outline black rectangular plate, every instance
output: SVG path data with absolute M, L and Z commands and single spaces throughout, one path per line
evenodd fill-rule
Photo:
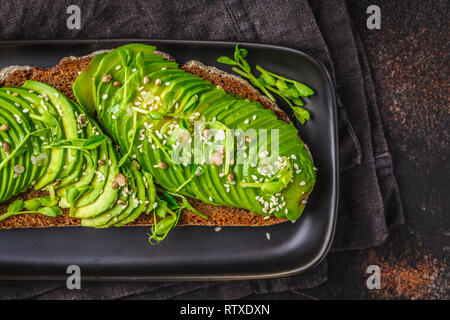
M 276 73 L 309 84 L 317 93 L 307 101 L 306 107 L 311 111 L 312 119 L 300 128 L 301 137 L 309 145 L 317 168 L 317 183 L 304 213 L 296 223 L 289 222 L 269 227 L 225 227 L 218 233 L 211 227 L 176 227 L 160 245 L 153 247 L 147 242 L 149 227 L 125 227 L 102 230 L 80 227 L 38 228 L 0 230 L 0 279 L 65 279 L 67 266 L 74 264 L 80 266 L 83 278 L 87 280 L 218 280 L 272 278 L 297 274 L 317 265 L 326 254 L 332 242 L 336 217 L 338 194 L 338 168 L 336 116 L 334 89 L 328 73 L 320 61 L 302 52 L 284 47 L 247 43 L 241 45 L 249 50 L 248 62 L 253 66 L 258 64 Z M 0 68 L 12 65 L 25 65 L 49 67 L 56 65 L 62 57 L 86 55 L 96 50 L 114 48 L 126 43 L 137 42 L 153 45 L 170 54 L 181 64 L 192 59 L 200 60 L 208 65 L 215 65 L 226 71 L 230 71 L 229 67 L 216 63 L 217 56 L 233 54 L 235 43 L 222 42 L 152 40 L 65 40 L 61 41 L 36 41 L 0 42 Z M 270 233 L 271 239 L 266 239 L 266 233 Z

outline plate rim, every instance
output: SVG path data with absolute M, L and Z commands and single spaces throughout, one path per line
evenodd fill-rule
M 333 193 L 331 202 L 332 206 L 331 219 L 328 219 L 326 234 L 326 239 L 323 241 L 319 251 L 307 262 L 299 266 L 280 271 L 251 274 L 210 274 L 206 275 L 196 274 L 189 274 L 165 276 L 103 276 L 87 275 L 82 278 L 87 281 L 207 281 L 252 280 L 288 277 L 300 274 L 317 266 L 324 260 L 331 248 L 335 234 L 338 210 L 339 192 L 339 146 L 337 124 L 337 115 L 336 88 L 329 72 L 322 61 L 312 54 L 308 54 L 300 50 L 287 46 L 254 42 L 228 41 L 202 40 L 181 40 L 139 38 L 103 39 L 95 39 L 27 40 L 0 40 L 0 47 L 10 46 L 53 45 L 94 44 L 119 42 L 126 43 L 139 42 L 167 44 L 176 44 L 195 45 L 202 44 L 211 46 L 216 45 L 226 45 L 228 46 L 237 44 L 248 47 L 265 48 L 286 51 L 303 57 L 308 60 L 318 68 L 324 77 L 328 86 L 327 95 L 331 105 L 332 113 L 332 121 L 333 125 L 332 129 L 333 135 L 331 143 L 333 152 L 332 189 Z M 35 276 L 23 275 L 24 276 L 7 275 L 0 273 L 0 279 L 5 280 L 61 280 L 67 278 L 64 276 L 53 276 L 39 275 Z

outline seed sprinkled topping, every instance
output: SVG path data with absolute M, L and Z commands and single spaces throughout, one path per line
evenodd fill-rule
M 143 83 L 146 84 L 150 82 L 150 77 L 149 76 L 145 76 L 143 80 Z
M 6 142 L 3 143 L 3 147 L 5 151 L 5 152 L 9 152 L 11 149 L 10 145 Z
M 105 82 L 106 83 L 111 81 L 112 80 L 112 76 L 108 74 L 106 76 L 105 74 L 102 78 L 102 82 Z
M 155 84 L 158 88 L 161 84 L 161 80 L 160 79 L 156 79 Z
M 14 172 L 18 174 L 23 173 L 25 170 L 24 166 L 19 164 L 17 166 L 16 164 L 13 168 Z
M 120 187 L 122 187 L 126 185 L 127 181 L 126 177 L 122 174 L 120 174 L 115 177 L 115 182 L 117 182 Z
M 162 169 L 167 169 L 168 167 L 168 165 L 164 162 L 160 161 L 162 162 L 159 162 L 157 166 Z
M 3 124 L 0 126 L 0 130 L 5 132 L 5 131 L 9 130 L 9 125 L 7 124 Z
M 133 160 L 132 163 L 133 167 L 134 167 L 138 170 L 142 169 L 141 168 L 140 164 L 135 160 Z
M 119 87 L 123 84 L 119 81 L 114 81 L 113 84 L 115 87 Z
M 211 163 L 216 166 L 221 166 L 223 163 L 223 154 L 220 152 L 214 152 L 211 156 Z

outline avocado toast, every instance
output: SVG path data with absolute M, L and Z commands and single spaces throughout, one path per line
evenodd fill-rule
M 28 214 L 14 216 L 0 222 L 1 227 L 15 227 L 82 224 L 99 227 L 128 224 L 151 224 L 156 217 L 158 221 L 170 217 L 169 223 L 205 225 L 266 225 L 298 218 L 314 185 L 315 176 L 310 155 L 286 115 L 262 96 L 247 83 L 196 62 L 191 62 L 181 68 L 173 61 L 154 52 L 155 47 L 134 44 L 90 57 L 65 59 L 55 68 L 44 70 L 36 68 L 15 71 L 3 80 L 3 85 L 10 87 L 20 85 L 26 78 L 49 83 L 80 104 L 70 103 L 77 112 L 74 117 L 82 115 L 90 125 L 98 127 L 98 135 L 106 139 L 90 151 L 93 159 L 103 146 L 109 156 L 103 170 L 114 174 L 101 176 L 105 181 L 94 186 L 79 182 L 86 172 L 88 157 L 83 158 L 82 151 L 75 148 L 64 149 L 63 161 L 55 161 L 62 169 L 53 176 L 57 196 L 64 200 L 67 196 L 68 185 L 89 186 L 74 192 L 77 196 L 69 217 L 65 214 L 54 218 Z M 240 147 L 236 134 L 236 145 L 242 152 L 231 155 L 230 135 L 249 129 L 279 129 L 279 156 L 262 169 L 262 159 L 270 154 L 272 137 L 268 138 L 266 151 L 250 155 L 250 136 L 244 136 Z M 198 161 L 179 161 L 174 161 L 172 155 L 175 148 L 183 139 L 202 140 L 204 145 L 212 144 L 215 148 L 201 148 Z M 119 223 L 105 222 L 106 218 L 120 216 L 119 209 L 132 201 L 123 191 L 132 189 L 133 184 L 140 211 L 152 214 L 133 213 Z M 176 217 L 156 211 L 160 203 L 169 203 L 174 198 L 192 203 Z M 75 135 L 60 138 L 52 145 L 89 143 L 88 132 L 78 133 L 79 128 Z M 99 195 L 106 195 L 89 206 L 88 195 L 99 189 Z M 219 131 L 220 139 L 205 140 L 208 132 Z M 112 188 L 119 175 L 123 176 L 126 184 Z M 155 181 L 156 194 L 148 193 L 149 180 Z M 32 82 L 25 82 L 25 89 L 31 85 L 42 86 Z M 60 201 L 60 205 L 71 207 L 67 201 Z M 62 149 L 48 148 L 53 153 Z M 71 126 L 68 120 L 64 129 Z M 27 189 L 25 182 L 21 192 Z M 21 197 L 28 198 L 29 192 Z M 267 167 L 275 163 L 277 167 Z M 87 206 L 89 210 L 80 209 Z

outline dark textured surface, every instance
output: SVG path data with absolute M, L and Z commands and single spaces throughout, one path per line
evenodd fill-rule
M 347 2 L 357 31 L 361 34 L 376 85 L 376 92 L 382 121 L 387 132 L 387 136 L 406 209 L 406 226 L 395 231 L 385 244 L 375 249 L 336 253 L 328 255 L 328 281 L 323 285 L 314 289 L 253 296 L 250 298 L 303 298 L 343 298 L 402 297 L 398 294 L 376 295 L 367 289 L 365 284 L 367 264 L 380 264 L 384 260 L 394 265 L 398 261 L 406 261 L 413 268 L 421 258 L 431 256 L 439 267 L 433 281 L 425 283 L 431 290 L 418 298 L 444 296 L 446 256 L 449 252 L 446 246 L 450 232 L 448 225 L 448 201 L 444 198 L 449 189 L 444 172 L 448 172 L 447 141 L 448 114 L 443 87 L 448 74 L 448 57 L 444 55 L 448 34 L 446 1 L 360 1 L 352 0 Z M 277 19 L 269 19 L 252 26 L 242 12 L 258 12 L 262 8 L 247 8 L 243 11 L 236 9 L 235 1 L 223 1 L 224 8 L 236 12 L 235 19 L 223 25 L 219 34 L 204 29 L 200 18 L 193 18 L 189 26 L 174 24 L 160 33 L 161 38 L 173 34 L 187 34 L 191 37 L 210 38 L 224 37 L 235 40 L 256 39 L 255 41 L 273 41 L 274 37 L 281 42 L 295 47 L 298 40 L 295 31 L 307 34 L 318 30 L 310 30 L 299 17 L 287 16 L 292 21 L 298 21 L 291 33 L 283 33 L 264 36 L 264 28 L 272 30 Z M 204 283 L 203 293 L 208 297 L 234 296 L 239 297 L 250 291 L 267 292 L 274 288 L 269 287 L 259 288 L 241 286 L 231 283 L 221 286 Z M 382 30 L 369 30 L 365 27 L 366 9 L 369 4 L 379 4 L 382 11 Z M 61 285 L 36 284 L 32 297 L 46 296 L 65 298 L 57 293 Z M 164 292 L 168 298 L 179 289 L 177 284 L 160 284 L 152 290 Z M 109 27 L 98 31 L 105 37 L 131 36 L 130 32 L 112 32 Z M 97 284 L 83 289 L 81 297 L 98 297 Z M 118 284 L 110 294 L 111 298 L 121 298 L 126 287 Z M 47 34 L 48 38 L 63 38 L 67 36 L 66 32 L 58 33 L 58 26 L 54 25 L 54 32 Z M 27 298 L 27 286 L 15 288 L 15 295 Z M 302 50 L 313 52 L 312 40 L 302 43 Z M 26 10 L 19 12 L 10 8 L 11 17 L 27 16 Z M 131 34 L 141 34 L 142 23 L 136 23 Z M 236 34 L 233 26 L 237 19 L 241 32 Z M 115 21 L 116 25 L 127 25 L 127 20 Z M 7 35 L 14 26 L 6 25 L 4 30 Z M 152 292 L 143 291 L 143 297 L 153 297 Z M 318 1 L 311 1 L 313 8 L 322 4 Z M 337 47 L 334 53 L 339 54 L 342 48 Z M 228 16 L 224 9 L 220 14 Z M 34 21 L 45 25 L 45 21 Z M 100 22 L 105 17 L 98 16 Z M 18 32 L 16 38 L 24 33 Z M 279 11 L 273 10 L 275 16 Z M 151 24 L 155 21 L 144 21 Z
M 250 298 L 297 299 L 398 298 L 449 299 L 448 283 L 449 277 L 448 264 L 450 229 L 448 193 L 450 189 L 449 178 L 449 103 L 448 99 L 449 55 L 448 40 L 449 32 L 448 1 L 398 1 L 348 0 L 347 5 L 356 29 L 361 36 L 372 72 L 379 109 L 394 164 L 394 168 L 403 201 L 405 213 L 405 226 L 396 229 L 383 245 L 373 249 L 349 252 L 333 253 L 328 256 L 328 280 L 326 284 L 310 290 L 294 291 L 268 295 L 255 295 Z M 383 277 L 400 276 L 402 269 L 394 266 L 405 263 L 412 270 L 424 273 L 419 269 L 424 260 L 432 260 L 432 276 L 428 281 L 424 280 L 409 292 L 390 292 L 387 283 L 383 283 Z M 366 286 L 366 267 L 372 264 L 386 265 L 386 270 L 381 269 L 382 288 L 380 292 L 368 290 Z M 373 4 L 380 5 L 382 17 L 381 30 L 370 30 L 366 28 L 366 8 Z M 411 271 L 409 279 L 414 277 Z

